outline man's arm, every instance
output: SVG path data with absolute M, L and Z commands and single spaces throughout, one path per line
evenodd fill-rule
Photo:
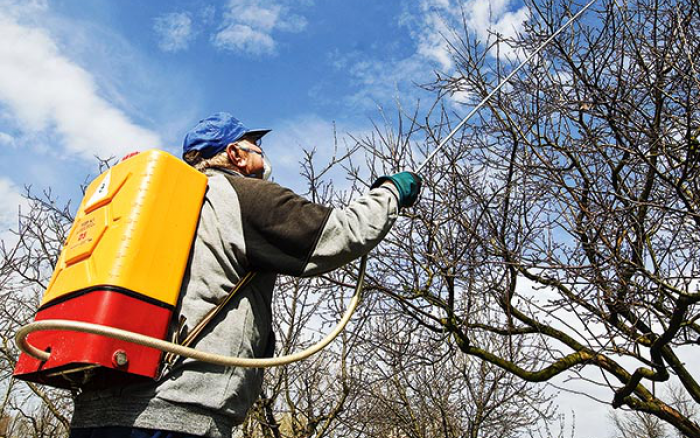
M 317 275 L 348 263 L 357 258 L 368 253 L 372 249 L 377 246 L 390 230 L 398 215 L 399 209 L 398 192 L 395 186 L 390 182 L 385 182 L 380 186 L 373 189 L 368 193 L 353 201 L 346 207 L 342 209 L 333 209 L 326 223 L 303 271 L 303 276 Z
M 399 192 L 391 182 L 385 182 L 341 209 L 333 209 L 313 203 L 274 183 L 253 179 L 232 177 L 228 179 L 236 191 L 240 202 L 245 243 L 245 251 L 250 269 L 276 272 L 297 276 L 311 276 L 337 268 L 367 253 L 379 243 L 389 231 L 398 215 L 399 205 Z

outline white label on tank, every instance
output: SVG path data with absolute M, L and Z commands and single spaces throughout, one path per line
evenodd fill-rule
M 85 208 L 88 208 L 104 199 L 109 193 L 109 189 L 111 173 L 111 168 L 105 175 L 102 181 L 87 203 Z

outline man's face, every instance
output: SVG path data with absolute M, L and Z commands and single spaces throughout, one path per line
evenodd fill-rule
M 236 154 L 238 161 L 233 164 L 237 164 L 241 172 L 246 175 L 254 175 L 259 178 L 262 178 L 265 166 L 263 156 L 264 154 L 262 150 L 256 143 L 256 141 L 249 139 L 242 139 L 235 143 L 234 147 L 237 149 Z

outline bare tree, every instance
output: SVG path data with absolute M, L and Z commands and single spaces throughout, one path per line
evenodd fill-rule
M 372 437 L 396 436 L 421 438 L 440 437 L 463 437 L 476 438 L 521 436 L 526 431 L 535 429 L 539 423 L 552 421 L 554 412 L 547 396 L 531 385 L 490 364 L 455 354 L 447 339 L 440 337 L 433 337 L 400 314 L 389 316 L 384 312 L 366 333 L 371 339 L 363 355 L 372 365 L 359 372 L 355 380 L 362 383 L 362 390 L 354 420 L 354 428 L 364 430 L 363 436 Z
M 393 300 L 393 306 L 429 332 L 448 334 L 455 351 L 496 366 L 527 382 L 545 382 L 563 373 L 610 389 L 610 396 L 604 402 L 658 418 L 687 436 L 700 437 L 700 425 L 669 398 L 654 391 L 675 375 L 688 398 L 700 403 L 700 391 L 693 361 L 682 359 L 697 346 L 700 333 L 698 306 L 700 218 L 700 144 L 698 140 L 699 78 L 694 55 L 700 52 L 700 3 L 693 1 L 664 2 L 640 0 L 623 3 L 606 1 L 558 38 L 472 121 L 424 171 L 425 187 L 419 206 L 408 212 L 371 273 L 371 287 Z M 440 97 L 456 92 L 474 97 L 459 112 L 464 113 L 491 90 L 517 63 L 516 54 L 530 51 L 581 7 L 573 1 L 531 3 L 532 17 L 524 33 L 512 41 L 496 36 L 480 42 L 466 28 L 447 35 L 457 70 L 439 76 L 429 87 Z M 361 142 L 374 157 L 368 162 L 378 174 L 417 167 L 418 158 L 425 155 L 460 121 L 445 104 L 436 104 L 422 115 L 409 114 Z M 592 368 L 602 377 L 590 381 Z
M 644 413 L 634 412 L 628 415 L 622 414 L 618 412 L 613 412 L 610 417 L 616 429 L 613 438 L 667 438 L 668 436 L 665 425 L 660 419 L 649 414 Z
M 7 437 L 27 437 L 56 438 L 67 436 L 72 408 L 70 394 L 66 391 L 29 383 L 13 380 L 12 375 L 19 352 L 14 343 L 14 335 L 18 328 L 31 322 L 47 285 L 63 244 L 73 220 L 70 210 L 70 204 L 60 205 L 49 190 L 37 197 L 27 188 L 27 210 L 19 213 L 16 230 L 11 237 L 0 242 L 0 380 L 4 389 L 2 409 L 3 418 L 7 419 Z

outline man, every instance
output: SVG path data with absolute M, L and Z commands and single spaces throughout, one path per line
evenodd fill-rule
M 411 206 L 418 196 L 421 182 L 417 175 L 407 172 L 378 179 L 369 192 L 343 209 L 333 209 L 310 202 L 268 180 L 272 167 L 258 141 L 270 131 L 249 129 L 228 113 L 217 113 L 199 122 L 184 138 L 183 159 L 208 176 L 208 186 L 187 271 L 183 282 L 178 312 L 190 331 L 234 286 L 249 270 L 258 272 L 253 280 L 239 291 L 224 311 L 217 316 L 193 345 L 197 349 L 237 357 L 269 357 L 274 351 L 271 306 L 276 275 L 311 276 L 337 268 L 368 252 L 384 238 L 398 215 L 399 208 Z M 235 436 L 249 409 L 261 391 L 262 369 L 228 368 L 180 358 L 158 381 L 111 390 L 86 392 L 77 397 L 71 438 L 187 438 L 197 436 L 224 438 Z

